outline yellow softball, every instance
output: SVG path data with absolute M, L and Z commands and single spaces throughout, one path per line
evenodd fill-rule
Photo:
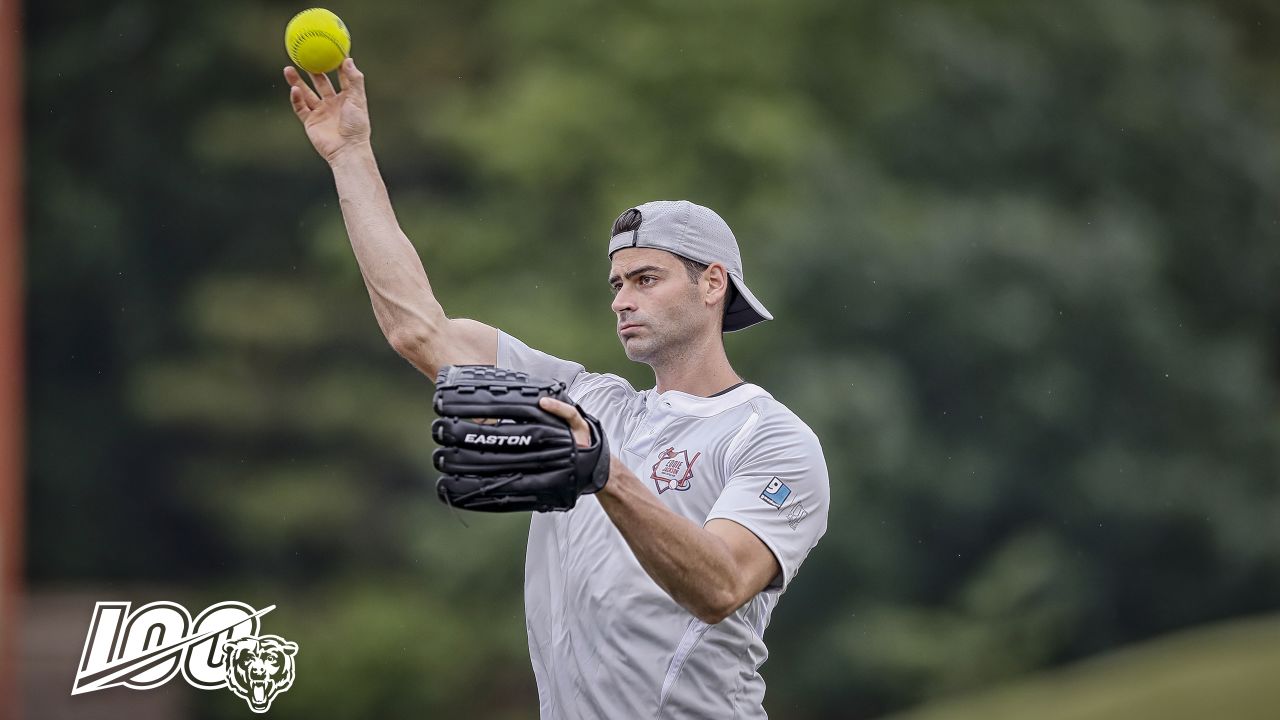
M 345 24 L 337 15 L 327 9 L 313 8 L 300 12 L 291 19 L 285 28 L 285 47 L 291 61 L 302 70 L 313 73 L 327 73 L 339 67 L 350 51 L 351 39 Z

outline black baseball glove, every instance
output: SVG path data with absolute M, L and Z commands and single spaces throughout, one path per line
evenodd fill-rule
M 442 473 L 436 485 L 440 500 L 454 507 L 489 512 L 567 510 L 573 508 L 580 494 L 600 491 L 608 480 L 609 454 L 602 425 L 568 398 L 565 383 L 486 365 L 442 366 L 437 377 L 433 408 L 440 417 L 432 423 L 432 438 L 442 446 L 433 453 L 434 466 Z M 591 428 L 591 446 L 579 448 L 566 421 L 538 407 L 538 400 L 548 396 L 575 406 Z

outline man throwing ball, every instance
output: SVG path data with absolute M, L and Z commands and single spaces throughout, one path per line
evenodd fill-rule
M 773 609 L 826 528 L 830 491 L 820 442 L 803 422 L 762 388 L 741 380 L 727 358 L 721 335 L 773 318 L 745 284 L 738 244 L 726 223 L 710 209 L 685 201 L 650 202 L 628 209 L 615 220 L 607 250 L 618 336 L 629 359 L 652 367 L 656 387 L 639 392 L 619 376 L 589 372 L 580 364 L 548 355 L 480 321 L 449 318 L 434 295 L 421 259 L 398 225 L 372 150 L 363 76 L 350 58 L 339 69 L 341 92 L 323 75 L 311 75 L 311 88 L 293 68 L 285 68 L 291 103 L 311 142 L 332 169 L 348 234 L 370 296 L 376 320 L 393 348 L 429 378 L 454 379 L 462 365 L 496 366 L 492 378 L 543 378 L 561 394 L 537 399 L 538 407 L 567 421 L 580 449 L 603 461 L 568 511 L 532 514 L 525 572 L 525 604 L 529 646 L 543 718 L 763 718 L 764 682 L 758 671 L 768 654 L 762 638 Z

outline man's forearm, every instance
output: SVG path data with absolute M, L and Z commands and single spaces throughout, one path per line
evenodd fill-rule
M 370 145 L 363 143 L 347 149 L 333 159 L 331 166 L 348 235 L 368 291 L 377 321 L 384 334 L 399 349 L 406 336 L 425 337 L 446 320 L 443 310 L 434 297 L 425 271 L 416 250 L 399 226 Z
M 721 538 L 667 508 L 624 466 L 615 459 L 609 481 L 597 497 L 649 576 L 678 603 L 705 622 L 715 623 L 737 608 L 737 593 L 734 588 L 738 580 L 731 551 Z

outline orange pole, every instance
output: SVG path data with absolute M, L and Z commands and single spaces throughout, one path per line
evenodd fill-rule
M 22 244 L 22 134 L 21 3 L 16 0 L 0 0 L 0 717 L 16 718 L 20 715 L 19 656 L 21 601 L 23 583 L 24 453 L 23 261 Z

